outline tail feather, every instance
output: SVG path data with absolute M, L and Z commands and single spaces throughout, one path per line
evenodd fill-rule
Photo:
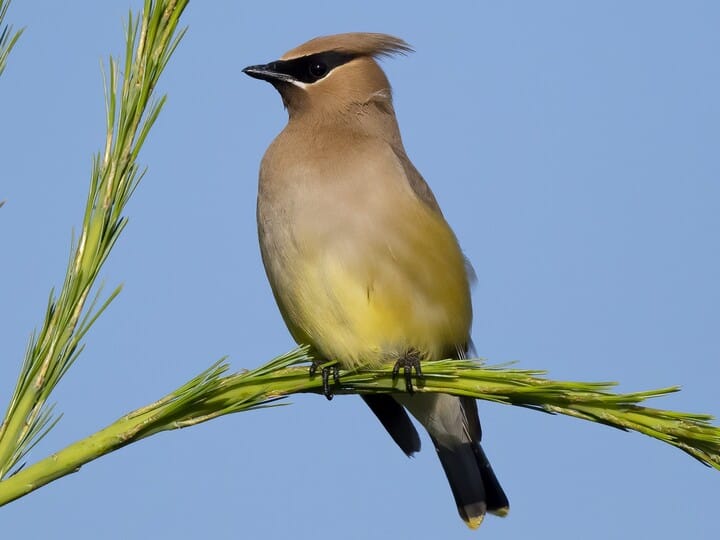
M 473 445 L 473 447 L 485 490 L 486 498 L 487 511 L 496 515 L 503 517 L 507 515 L 509 511 L 509 501 L 497 478 L 481 445 L 479 443 Z
M 472 443 L 465 443 L 453 448 L 449 448 L 439 445 L 435 439 L 431 437 L 435 446 L 440 462 L 446 475 L 460 516 L 470 528 L 476 528 L 480 526 L 487 510 L 487 495 L 480 471 L 477 467 L 475 454 L 472 447 Z
M 476 404 L 472 399 L 440 394 L 417 394 L 413 396 L 394 394 L 395 399 L 407 408 L 428 431 L 448 480 L 460 516 L 470 528 L 478 528 L 487 512 L 502 516 L 508 515 L 509 507 L 508 500 L 480 444 L 481 433 Z
M 435 439 L 431 437 L 435 446 L 440 461 L 448 480 L 459 514 L 470 528 L 476 528 L 482 523 L 485 513 L 488 512 L 503 517 L 509 512 L 509 502 L 495 475 L 493 470 L 481 446 L 477 443 L 463 443 L 453 448 L 449 448 L 439 445 Z
M 420 450 L 421 444 L 419 436 L 405 410 L 392 396 L 384 394 L 368 394 L 361 396 L 403 452 L 409 457 Z

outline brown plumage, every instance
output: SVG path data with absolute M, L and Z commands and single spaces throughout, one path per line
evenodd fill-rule
M 286 60 L 329 51 L 335 51 L 363 56 L 375 57 L 390 56 L 394 54 L 406 54 L 414 51 L 404 40 L 386 34 L 378 33 L 365 33 L 356 32 L 317 37 L 287 52 L 280 59 Z
M 455 236 L 448 225 L 431 190 L 405 153 L 393 108 L 390 83 L 375 58 L 412 50 L 403 40 L 383 34 L 355 33 L 316 38 L 288 52 L 274 63 L 245 67 L 246 74 L 270 82 L 279 92 L 289 113 L 289 123 L 268 148 L 261 164 L 258 198 L 258 228 L 262 257 L 273 292 L 287 326 L 298 343 L 310 344 L 321 358 L 338 361 L 344 368 L 370 367 L 395 362 L 408 366 L 420 361 L 465 355 L 470 342 L 471 309 L 469 284 L 470 273 Z M 509 505 L 480 445 L 480 426 L 474 400 L 446 395 L 397 393 L 390 396 L 363 397 L 402 450 L 409 455 L 420 449 L 420 441 L 406 409 L 428 430 L 450 484 L 461 517 L 471 528 L 479 525 L 487 510 L 504 516 Z

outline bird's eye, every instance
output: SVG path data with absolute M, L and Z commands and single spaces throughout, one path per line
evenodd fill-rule
M 324 63 L 319 61 L 315 61 L 309 64 L 309 73 L 314 77 L 318 79 L 326 75 L 328 71 L 328 66 Z

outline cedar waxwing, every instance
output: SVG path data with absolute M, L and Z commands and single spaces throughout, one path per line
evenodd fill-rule
M 474 399 L 441 394 L 412 392 L 411 370 L 421 377 L 421 361 L 465 356 L 470 346 L 471 306 L 469 282 L 472 272 L 428 185 L 406 155 L 393 109 L 390 84 L 376 58 L 412 51 L 404 41 L 386 34 L 350 33 L 316 38 L 292 50 L 276 61 L 243 69 L 246 74 L 273 84 L 289 113 L 289 123 L 267 149 L 260 166 L 257 218 L 262 260 L 277 303 L 290 332 L 298 343 L 311 345 L 318 358 L 337 361 L 344 370 L 394 363 L 396 372 L 403 369 L 408 392 L 362 397 L 407 456 L 420 450 L 420 440 L 406 409 L 428 430 L 446 474 L 462 520 L 473 529 L 479 526 L 487 510 L 504 517 L 510 505 L 480 445 L 481 429 Z

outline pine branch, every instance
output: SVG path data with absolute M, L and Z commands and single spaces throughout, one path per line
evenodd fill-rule
M 122 86 L 118 85 L 119 69 L 116 61 L 110 57 L 108 74 L 105 80 L 107 133 L 104 152 L 95 156 L 80 237 L 73 244 L 64 282 L 58 296 L 51 290 L 43 323 L 38 333 L 32 334 L 16 386 L 0 429 L 0 479 L 7 477 L 27 453 L 58 421 L 47 402 L 53 390 L 81 352 L 83 338 L 97 318 L 120 292 L 119 286 L 100 304 L 101 289 L 91 296 L 99 272 L 127 222 L 122 212 L 143 174 L 136 161 L 140 149 L 166 98 L 153 99 L 153 92 L 162 71 L 185 31 L 176 31 L 179 17 L 188 0 L 145 0 L 143 14 L 137 16 L 129 15 L 126 34 L 126 55 L 124 63 Z M 14 45 L 17 35 L 8 42 Z
M 96 433 L 21 471 L 0 483 L 0 507 L 56 479 L 79 470 L 81 466 L 108 453 L 160 432 L 191 426 L 227 414 L 282 404 L 287 396 L 298 393 L 322 393 L 321 376 L 309 377 L 307 366 L 298 366 L 312 360 L 306 348 L 299 348 L 255 370 L 224 376 L 228 366 L 221 361 L 157 402 L 132 412 Z M 720 428 L 710 424 L 711 417 L 703 414 L 692 414 L 649 408 L 639 405 L 644 400 L 677 391 L 676 387 L 625 394 L 610 393 L 613 383 L 560 382 L 543 378 L 540 371 L 490 367 L 473 360 L 445 360 L 423 363 L 423 377 L 416 391 L 451 393 L 553 413 L 564 414 L 626 430 L 637 431 L 677 447 L 706 464 L 720 470 Z M 334 390 L 340 394 L 403 392 L 404 380 L 393 380 L 391 368 L 377 370 L 340 373 L 341 387 Z

